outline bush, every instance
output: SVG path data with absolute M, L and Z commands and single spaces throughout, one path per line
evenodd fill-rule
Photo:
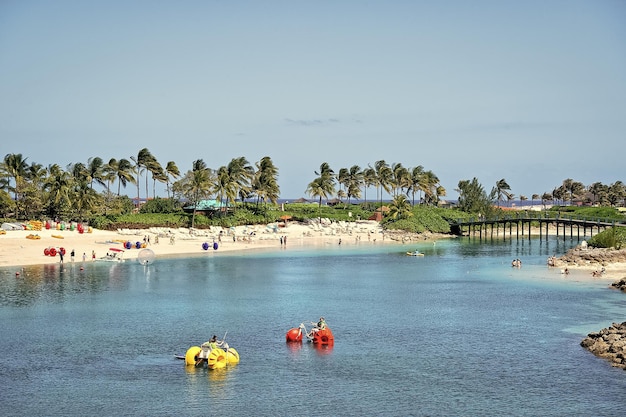
M 559 213 L 566 216 L 591 219 L 600 219 L 609 220 L 624 221 L 626 217 L 615 208 L 611 207 L 591 207 L 585 206 L 581 207 L 577 206 L 553 206 L 548 211 L 552 214 Z
M 626 243 L 626 227 L 613 227 L 603 231 L 589 239 L 588 244 L 593 247 L 600 248 L 608 248 L 621 249 Z
M 381 225 L 390 230 L 402 230 L 415 233 L 421 233 L 428 231 L 435 233 L 450 233 L 450 224 L 443 216 L 443 214 L 452 215 L 449 209 L 444 209 L 425 206 L 415 206 L 412 210 L 413 215 L 407 219 L 394 220 L 390 218 L 384 218 Z
M 141 206 L 140 213 L 182 213 L 182 209 L 179 202 L 171 198 L 165 199 L 160 198 L 156 198 L 148 201 Z

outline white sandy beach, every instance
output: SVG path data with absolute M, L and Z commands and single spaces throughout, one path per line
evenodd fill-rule
M 241 226 L 234 228 L 217 228 L 197 230 L 182 228 L 158 228 L 131 230 L 123 230 L 116 232 L 93 229 L 91 233 L 66 230 L 10 230 L 0 236 L 0 267 L 21 266 L 60 263 L 59 254 L 54 257 L 44 255 L 45 248 L 65 249 L 64 263 L 71 262 L 70 254 L 73 249 L 75 253 L 74 262 L 82 262 L 84 253 L 87 262 L 92 261 L 92 251 L 97 258 L 104 256 L 113 248 L 124 249 L 124 242 L 130 241 L 134 248 L 124 251 L 124 260 L 135 260 L 140 250 L 135 248 L 136 242 L 144 243 L 144 238 L 149 238 L 150 243 L 145 246 L 155 252 L 156 258 L 188 255 L 205 253 L 203 243 L 208 243 L 210 247 L 208 251 L 218 254 L 224 252 L 254 250 L 281 246 L 281 237 L 287 237 L 283 245 L 287 247 L 309 245 L 350 244 L 380 244 L 385 241 L 381 227 L 374 221 L 347 222 L 313 226 L 290 222 L 284 227 L 273 225 Z M 28 239 L 27 235 L 38 235 L 41 239 Z M 213 249 L 213 242 L 218 242 L 218 250 Z
M 146 246 L 154 252 L 157 258 L 196 255 L 209 252 L 214 256 L 230 251 L 248 251 L 266 248 L 281 248 L 281 237 L 286 237 L 284 247 L 341 245 L 356 245 L 400 243 L 401 239 L 397 236 L 393 239 L 388 233 L 386 237 L 377 221 L 358 221 L 307 225 L 289 221 L 284 228 L 272 225 L 241 226 L 234 228 L 217 228 L 197 230 L 182 228 L 159 228 L 113 231 L 108 231 L 93 229 L 91 233 L 66 230 L 47 230 L 33 231 L 27 230 L 7 231 L 5 235 L 0 235 L 0 267 L 16 267 L 16 272 L 23 266 L 60 263 L 59 255 L 53 257 L 44 255 L 45 248 L 66 249 L 64 263 L 71 262 L 70 251 L 75 250 L 75 262 L 83 262 L 83 253 L 87 262 L 92 262 L 92 251 L 97 258 L 105 256 L 113 248 L 124 249 L 124 242 L 130 241 L 134 248 L 124 251 L 124 260 L 135 261 L 140 250 L 135 248 L 136 242 L 144 243 L 144 239 L 149 237 L 150 243 Z M 612 281 L 626 277 L 626 264 L 614 263 L 605 265 L 568 265 L 573 278 Z M 592 272 L 603 267 L 607 271 L 600 277 L 593 277 Z M 440 236 L 419 236 L 419 241 L 436 239 Z M 27 235 L 38 235 L 41 239 L 28 239 Z M 202 248 L 205 242 L 209 245 L 208 252 Z M 213 249 L 213 242 L 218 242 L 218 250 Z

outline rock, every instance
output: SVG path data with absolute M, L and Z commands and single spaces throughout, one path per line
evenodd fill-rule
M 622 278 L 622 279 L 612 283 L 611 286 L 612 288 L 620 290 L 626 292 L 626 278 Z
M 626 249 L 622 249 L 618 250 L 614 249 L 596 248 L 588 248 L 584 249 L 579 246 L 570 250 L 564 255 L 556 259 L 557 266 L 607 266 L 608 264 L 619 263 L 626 263 Z
M 587 337 L 581 341 L 581 346 L 593 353 L 593 354 L 610 362 L 612 366 L 621 368 L 626 370 L 626 322 L 621 323 L 614 323 L 608 328 L 603 329 L 598 332 L 589 333 Z

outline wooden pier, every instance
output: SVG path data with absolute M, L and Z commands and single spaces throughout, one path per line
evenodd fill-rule
M 591 219 L 556 216 L 549 217 L 545 216 L 530 216 L 521 214 L 517 216 L 508 216 L 504 218 L 460 220 L 451 222 L 451 232 L 460 236 L 467 236 L 481 239 L 517 239 L 524 238 L 531 239 L 531 232 L 532 228 L 538 229 L 538 235 L 541 240 L 549 236 L 551 228 L 556 231 L 557 238 L 576 240 L 586 239 L 610 227 L 626 227 L 626 223 L 605 219 Z

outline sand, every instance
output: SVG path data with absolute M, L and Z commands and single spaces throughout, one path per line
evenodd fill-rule
M 70 255 L 71 251 L 75 252 L 74 262 L 83 262 L 83 253 L 87 262 L 92 261 L 92 251 L 97 258 L 103 257 L 114 248 L 123 249 L 126 241 L 144 243 L 144 237 L 151 242 L 145 246 L 154 252 L 157 258 L 196 255 L 201 255 L 208 252 L 215 255 L 233 251 L 252 251 L 265 248 L 281 248 L 281 237 L 288 237 L 283 243 L 282 247 L 331 245 L 378 244 L 393 241 L 385 238 L 378 223 L 374 221 L 354 222 L 329 223 L 313 226 L 288 221 L 285 227 L 274 225 L 241 226 L 234 228 L 214 228 L 207 230 L 156 228 L 133 230 L 124 230 L 116 232 L 93 229 L 91 233 L 66 230 L 48 230 L 32 231 L 28 230 L 8 231 L 0 237 L 0 267 L 15 267 L 59 263 L 60 259 L 59 254 L 54 257 L 44 255 L 45 248 L 65 249 L 64 263 L 72 262 Z M 140 249 L 133 248 L 129 250 L 125 250 L 123 256 L 125 260 L 136 260 Z M 38 235 L 40 239 L 28 239 L 27 235 Z M 209 250 L 203 250 L 203 243 L 209 244 Z M 213 242 L 218 242 L 218 250 L 213 249 Z
M 376 221 L 341 222 L 332 222 L 328 221 L 321 224 L 303 224 L 289 221 L 283 228 L 272 225 L 241 226 L 234 228 L 214 228 L 207 230 L 156 228 L 141 230 L 124 230 L 117 232 L 93 229 L 91 233 L 80 233 L 76 230 L 6 231 L 5 235 L 0 235 L 0 267 L 16 267 L 16 272 L 22 266 L 60 263 L 59 255 L 53 257 L 44 255 L 45 248 L 66 249 L 64 263 L 71 262 L 70 251 L 75 250 L 74 262 L 83 262 L 83 253 L 87 262 L 92 262 L 92 252 L 95 252 L 96 258 L 103 257 L 114 248 L 124 249 L 124 241 L 144 243 L 144 239 L 149 237 L 150 243 L 145 246 L 154 252 L 157 258 L 210 254 L 214 256 L 234 251 L 255 251 L 260 249 L 303 246 L 318 247 L 330 245 L 375 245 L 393 243 L 406 243 L 444 238 L 444 235 L 418 235 L 385 233 Z M 609 283 L 626 277 L 626 263 L 612 263 L 604 265 L 606 272 L 600 277 L 593 277 L 592 272 L 601 269 L 603 265 L 566 265 L 578 279 L 585 277 L 596 280 L 605 280 Z M 123 256 L 126 261 L 135 261 L 140 249 L 133 248 L 124 252 Z M 38 235 L 40 239 L 33 240 L 26 237 L 31 234 Z M 281 237 L 287 237 L 285 245 L 281 245 Z M 209 250 L 203 250 L 203 243 L 209 244 Z M 218 242 L 218 250 L 213 249 L 213 242 Z

